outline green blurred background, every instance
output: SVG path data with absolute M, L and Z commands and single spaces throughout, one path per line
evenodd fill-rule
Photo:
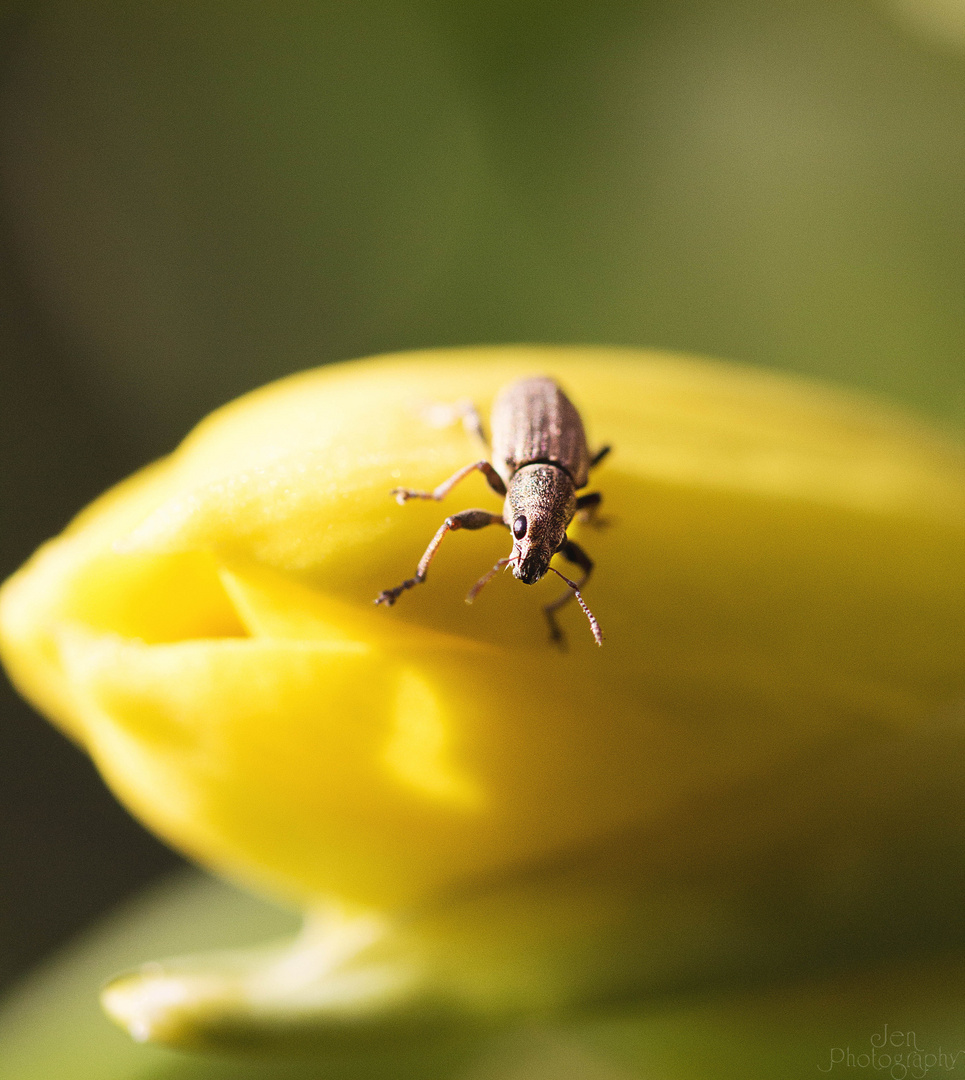
M 103 487 L 172 446 L 208 410 L 240 392 L 299 368 L 381 351 L 455 344 L 525 341 L 640 345 L 703 353 L 833 379 L 893 398 L 965 430 L 965 0 L 596 0 L 352 0 L 234 0 L 37 0 L 0 5 L 0 567 L 5 576 Z M 118 809 L 82 756 L 42 723 L 4 685 L 0 706 L 0 981 L 9 980 L 119 897 L 177 862 Z

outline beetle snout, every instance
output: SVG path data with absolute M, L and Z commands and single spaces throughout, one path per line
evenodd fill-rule
M 540 580 L 547 572 L 552 553 L 543 551 L 539 549 L 530 549 L 524 553 L 519 553 L 517 558 L 513 565 L 513 575 L 519 580 L 528 585 L 534 584 Z

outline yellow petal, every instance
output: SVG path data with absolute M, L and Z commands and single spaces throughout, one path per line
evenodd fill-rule
M 414 354 L 309 371 L 247 396 L 210 416 L 173 455 L 101 499 L 7 584 L 0 596 L 0 649 L 23 692 L 85 744 L 120 797 L 158 833 L 203 862 L 303 901 L 333 894 L 352 904 L 389 908 L 410 905 L 672 815 L 696 795 L 710 796 L 812 749 L 882 729 L 910 730 L 937 722 L 965 692 L 965 460 L 960 447 L 899 414 L 835 391 L 756 371 L 682 358 L 609 350 L 511 348 Z M 388 610 L 371 606 L 377 593 L 409 576 L 444 514 L 469 506 L 500 507 L 480 476 L 469 478 L 444 503 L 395 505 L 392 486 L 431 487 L 481 453 L 461 425 L 434 427 L 426 409 L 469 397 L 485 411 L 498 389 L 517 376 L 554 374 L 584 414 L 592 442 L 615 448 L 592 482 L 604 495 L 603 527 L 573 527 L 597 565 L 584 595 L 607 635 L 599 651 L 575 605 L 563 614 L 571 649 L 563 654 L 549 646 L 539 606 L 559 593 L 549 578 L 530 589 L 502 574 L 467 608 L 464 592 L 509 547 L 502 529 L 447 537 L 426 583 Z

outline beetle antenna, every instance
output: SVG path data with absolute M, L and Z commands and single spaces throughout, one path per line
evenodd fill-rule
M 598 622 L 584 601 L 576 584 L 551 565 L 547 568 L 555 573 L 573 590 L 576 599 L 589 621 L 594 638 L 598 646 L 602 646 L 603 642 L 603 637 L 601 629 Z
M 516 561 L 514 557 L 510 556 L 499 560 L 496 564 L 473 585 L 466 597 L 466 603 L 471 605 L 477 595 L 481 590 L 495 575 L 499 570 L 504 568 Z

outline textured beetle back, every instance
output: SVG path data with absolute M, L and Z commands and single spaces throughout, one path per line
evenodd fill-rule
M 579 413 L 555 381 L 547 377 L 532 377 L 520 380 L 504 388 L 494 402 L 491 421 L 492 431 L 493 465 L 507 483 L 519 468 L 535 462 L 549 462 L 568 472 L 577 490 L 587 484 L 589 469 L 589 455 L 584 428 Z

